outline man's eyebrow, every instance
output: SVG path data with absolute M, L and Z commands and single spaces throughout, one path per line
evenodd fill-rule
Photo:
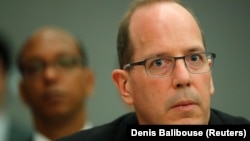
M 185 52 L 190 53 L 194 53 L 199 52 L 197 53 L 205 52 L 205 48 L 204 47 L 202 48 L 198 46 L 196 47 L 192 47 L 186 50 L 188 51 Z

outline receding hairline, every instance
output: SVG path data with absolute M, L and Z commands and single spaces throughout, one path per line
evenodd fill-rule
M 183 3 L 179 0 L 134 0 L 129 6 L 129 7 L 126 11 L 121 20 L 119 26 L 117 38 L 117 50 L 119 65 L 122 70 L 123 65 L 130 62 L 133 58 L 133 49 L 130 37 L 130 26 L 131 18 L 137 10 L 145 7 L 150 6 L 161 3 L 173 3 L 178 5 L 186 10 L 193 17 L 195 21 L 198 25 L 199 30 L 200 30 L 204 46 L 206 49 L 206 46 L 204 34 L 201 28 L 199 21 L 190 7 Z

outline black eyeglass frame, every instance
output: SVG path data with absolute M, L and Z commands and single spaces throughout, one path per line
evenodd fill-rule
M 202 54 L 206 54 L 206 57 L 210 59 L 212 59 L 212 63 L 214 63 L 214 59 L 216 58 L 216 54 L 211 52 L 205 52 L 203 53 L 199 53 L 189 54 L 184 56 L 176 57 L 166 56 L 169 58 L 173 58 L 174 60 L 174 65 L 176 61 L 176 60 L 181 59 L 183 59 L 185 63 L 185 66 L 188 68 L 189 72 L 194 73 L 190 71 L 186 63 L 186 62 L 185 58 L 189 56 L 197 55 Z M 155 59 L 153 58 L 149 58 L 145 59 L 145 60 L 132 63 L 129 63 L 123 66 L 123 70 L 125 70 L 132 67 L 140 65 L 144 65 L 144 67 L 146 70 L 148 72 L 146 68 L 146 62 L 151 59 Z M 159 58 L 167 58 L 165 57 L 155 57 L 156 59 Z M 210 69 L 211 71 L 211 67 L 212 67 L 211 65 Z M 172 70 L 174 67 L 173 65 L 173 67 Z M 204 71 L 203 73 L 205 73 Z

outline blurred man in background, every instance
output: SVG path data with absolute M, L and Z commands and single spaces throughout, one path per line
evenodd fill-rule
M 22 76 L 20 84 L 20 93 L 23 100 L 27 105 L 30 108 L 34 123 L 35 132 L 32 136 L 32 141 L 45 141 L 54 140 L 71 134 L 80 130 L 91 128 L 92 124 L 88 117 L 87 106 L 87 100 L 93 91 L 94 83 L 94 75 L 92 70 L 88 66 L 86 53 L 81 43 L 71 34 L 63 29 L 55 27 L 44 27 L 39 29 L 29 37 L 22 48 L 18 57 L 18 66 Z

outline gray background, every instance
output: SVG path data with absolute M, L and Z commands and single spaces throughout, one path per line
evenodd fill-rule
M 0 29 L 5 31 L 10 38 L 13 47 L 12 52 L 14 58 L 24 40 L 37 28 L 46 25 L 54 25 L 62 27 L 70 31 L 80 37 L 86 45 L 91 67 L 95 70 L 96 78 L 96 88 L 93 96 L 88 103 L 89 109 L 89 115 L 94 125 L 102 124 L 110 121 L 129 110 L 123 102 L 122 102 L 116 89 L 111 79 L 111 72 L 117 66 L 116 51 L 116 36 L 119 22 L 128 5 L 131 0 L 35 0 L 0 0 Z M 250 0 L 184 0 L 185 4 L 192 8 L 199 20 L 205 36 L 208 50 L 217 54 L 213 71 L 215 88 L 215 94 L 212 98 L 212 106 L 234 115 L 243 116 L 250 119 L 249 103 L 250 95 L 249 91 L 250 87 L 249 79 L 250 65 L 249 61 L 250 43 Z M 9 103 L 12 113 L 21 121 L 27 125 L 31 125 L 31 119 L 27 107 L 19 100 L 17 84 L 20 77 L 14 64 L 9 77 Z

